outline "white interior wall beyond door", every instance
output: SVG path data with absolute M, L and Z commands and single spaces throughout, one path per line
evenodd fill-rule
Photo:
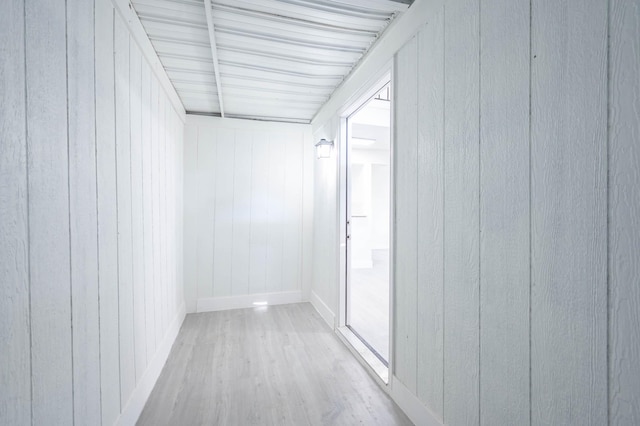
M 309 208 L 304 208 L 306 182 L 310 182 L 307 164 L 313 147 L 309 125 L 256 122 L 195 116 L 188 116 L 185 134 L 185 202 L 186 222 L 185 247 L 187 308 L 191 312 L 227 309 L 251 306 L 254 302 L 289 303 L 307 299 L 309 279 L 304 279 L 309 263 L 308 252 L 302 248 L 310 238 L 303 238 L 303 230 L 310 227 Z

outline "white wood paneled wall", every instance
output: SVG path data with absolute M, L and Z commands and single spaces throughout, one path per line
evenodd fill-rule
M 189 116 L 185 131 L 185 258 L 187 262 L 185 281 L 188 311 L 218 309 L 242 306 L 245 295 L 288 294 L 296 300 L 303 297 L 303 272 L 306 262 L 303 258 L 303 219 L 304 160 L 305 144 L 312 146 L 310 126 L 254 122 L 193 116 Z
M 443 39 L 444 13 L 441 7 L 435 15 L 431 25 L 427 26 L 417 37 L 417 50 L 432 53 L 419 55 L 417 67 L 420 71 L 421 78 L 412 79 L 417 85 L 417 117 L 421 117 L 418 127 L 417 163 L 422 166 L 418 168 L 417 195 L 417 277 L 428 276 L 432 278 L 417 287 L 417 327 L 417 350 L 423 355 L 417 359 L 416 369 L 422 380 L 416 380 L 416 394 L 430 405 L 442 410 L 443 404 L 443 329 L 444 263 L 443 240 L 444 218 L 443 174 L 444 160 L 444 70 Z
M 314 155 L 310 157 L 312 161 L 314 182 L 313 195 L 313 237 L 312 246 L 313 258 L 311 288 L 311 300 L 319 311 L 322 311 L 326 321 L 333 327 L 338 309 L 338 297 L 339 287 L 337 283 L 340 251 L 344 251 L 344 247 L 340 247 L 338 236 L 340 226 L 339 211 L 336 204 L 340 193 L 338 181 L 340 142 L 340 118 L 335 116 L 313 132 L 313 140 L 318 141 L 322 139 L 331 140 L 336 144 L 331 158 L 319 159 Z
M 395 59 L 396 105 L 396 142 L 395 376 L 435 415 L 450 425 L 497 424 L 640 424 L 640 212 L 640 52 L 640 5 L 634 0 L 549 1 L 545 0 L 450 0 L 437 9 L 415 37 L 398 52 Z
M 0 78 L 2 94 L 2 103 L 0 110 L 0 211 L 0 262 L 0 367 L 0 424 L 31 424 L 31 348 L 30 329 L 31 323 L 29 285 L 29 247 L 28 186 L 26 116 L 25 17 L 24 0 L 12 0 L 4 3 L 0 15 Z
M 608 86 L 609 113 L 608 182 L 608 198 L 609 226 L 608 230 L 609 312 L 608 336 L 609 408 L 609 419 L 611 424 L 640 424 L 640 418 L 640 233 L 640 23 L 640 4 L 633 0 L 610 0 L 609 13 L 609 43 L 608 60 L 610 80 Z
M 528 424 L 529 377 L 527 372 L 529 364 L 530 227 L 529 202 L 529 43 L 529 1 L 483 1 L 480 18 L 482 24 L 480 38 L 480 111 L 482 115 L 480 122 L 480 264 L 480 361 L 480 422 L 486 424 Z M 502 390 L 506 387 L 512 390 L 507 393 Z
M 101 337 L 112 343 L 102 349 L 102 415 L 104 424 L 112 424 L 126 408 L 160 350 L 166 335 L 183 302 L 182 275 L 182 154 L 183 124 L 180 112 L 176 112 L 167 93 L 120 15 L 107 0 L 96 0 L 96 33 L 101 35 L 96 44 L 96 103 L 98 111 L 98 146 L 98 198 L 99 248 L 104 255 L 104 263 L 100 262 L 100 273 L 105 275 L 105 282 L 116 282 L 117 286 L 105 288 L 101 295 Z
M 395 340 L 400 347 L 416 347 L 417 304 L 410 302 L 417 300 L 417 252 L 418 242 L 415 227 L 417 219 L 417 197 L 408 191 L 399 194 L 394 205 L 396 224 L 395 230 L 396 238 L 403 244 L 397 244 L 394 253 L 394 259 L 403 259 L 403 262 L 395 262 L 395 278 L 408 284 L 397 288 L 395 299 L 397 305 L 405 308 L 396 312 L 394 327 Z M 398 67 L 407 70 L 406 77 L 410 76 L 414 78 L 394 78 L 396 97 L 404 102 L 396 104 L 394 121 L 397 138 L 403 140 L 403 149 L 395 151 L 396 173 L 394 185 L 403 188 L 416 188 L 418 183 L 417 168 L 417 126 L 412 123 L 417 123 L 417 95 L 416 91 L 418 56 L 416 55 L 417 41 L 415 36 L 397 56 Z M 416 374 L 411 374 L 411 370 L 415 370 L 415 359 L 407 350 L 394 352 L 395 374 L 407 379 L 405 384 L 414 391 L 416 390 Z
M 587 2 L 572 1 L 562 5 L 548 1 L 532 1 L 531 38 L 531 193 L 531 400 L 532 422 L 606 424 L 607 418 L 607 113 L 607 0 L 592 0 Z
M 148 372 L 182 304 L 182 164 L 183 112 L 175 111 L 152 69 L 110 0 L 41 2 L 32 0 L 11 0 L 0 7 L 0 73 L 2 100 L 0 107 L 0 322 L 0 424 L 112 424 L 126 421 L 121 417 Z

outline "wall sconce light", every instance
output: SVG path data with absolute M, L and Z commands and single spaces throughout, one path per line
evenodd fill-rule
M 328 141 L 324 138 L 319 141 L 319 142 L 315 144 L 317 156 L 318 159 L 325 158 L 330 158 L 334 143 L 333 141 Z

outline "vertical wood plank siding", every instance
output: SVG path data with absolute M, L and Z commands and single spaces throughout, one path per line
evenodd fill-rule
M 146 219 L 150 216 L 151 189 L 157 178 L 149 168 L 151 126 L 150 82 L 158 80 L 110 0 L 41 2 L 33 0 L 13 0 L 2 3 L 0 18 L 0 224 L 0 424 L 114 424 L 125 409 L 156 353 L 156 340 L 163 339 L 183 300 L 181 282 L 177 274 L 181 250 L 172 248 L 164 262 L 172 270 L 165 306 L 151 296 L 160 283 L 148 270 L 152 253 L 161 242 L 151 239 L 154 224 Z M 154 116 L 156 124 L 171 120 L 169 153 L 166 209 L 171 238 L 163 244 L 175 244 L 182 227 L 177 200 L 181 198 L 181 147 L 183 120 L 171 106 L 161 117 Z M 166 310 L 167 324 L 153 328 L 154 306 Z
M 397 110 L 396 158 L 412 158 L 415 150 L 405 135 L 418 126 L 418 180 L 403 178 L 408 171 L 399 170 L 396 182 L 398 221 L 396 232 L 396 375 L 433 414 L 448 424 L 637 424 L 640 418 L 640 333 L 639 231 L 640 105 L 640 5 L 630 0 L 551 1 L 456 0 L 435 8 L 417 34 L 396 54 Z M 416 234 L 418 259 L 417 299 L 404 296 L 415 292 L 415 279 L 403 272 L 415 269 L 414 247 Z M 404 336 L 415 334 L 415 323 L 402 318 L 417 311 L 417 341 L 409 343 Z M 405 231 L 403 221 L 413 222 L 417 211 L 418 222 Z M 418 116 L 411 116 L 417 92 Z M 417 193 L 417 204 L 402 202 Z M 444 285 L 438 267 L 442 252 Z M 444 359 L 444 372 L 439 370 L 438 359 Z M 438 168 L 441 154 L 444 158 L 443 170 Z M 445 206 L 437 199 L 441 190 Z M 410 58 L 418 58 L 417 69 Z

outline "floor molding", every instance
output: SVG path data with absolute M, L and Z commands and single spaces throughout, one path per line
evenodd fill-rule
M 411 420 L 414 424 L 428 426 L 441 426 L 444 424 L 435 417 L 425 405 L 408 389 L 404 385 L 394 374 L 391 385 L 390 394 L 391 397 Z
M 310 302 L 323 319 L 329 325 L 332 330 L 335 329 L 335 315 L 331 310 L 313 290 L 311 290 L 310 295 Z
M 249 308 L 266 305 L 276 305 L 302 302 L 302 291 L 292 291 L 290 292 L 266 293 L 224 297 L 202 298 L 197 300 L 196 313 L 226 310 Z
M 155 385 L 166 362 L 179 331 L 186 315 L 186 305 L 182 303 L 152 360 L 134 391 L 127 404 L 115 423 L 118 426 L 131 426 L 135 425 Z

